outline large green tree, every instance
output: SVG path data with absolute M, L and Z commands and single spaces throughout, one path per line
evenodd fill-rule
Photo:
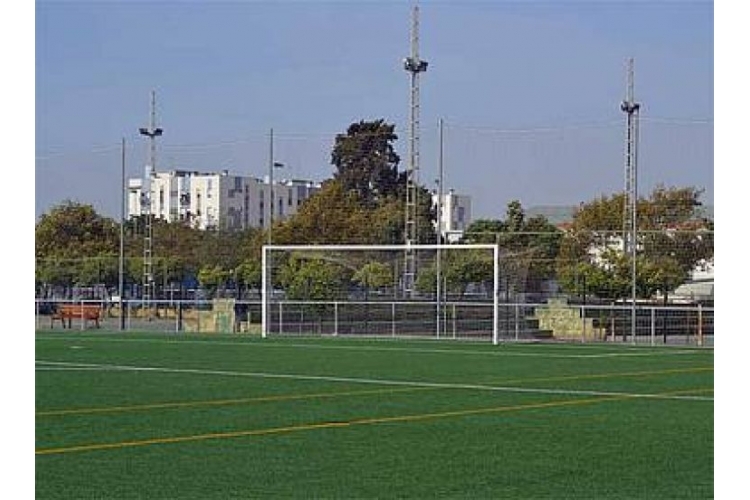
M 400 159 L 394 149 L 393 143 L 398 138 L 394 131 L 395 125 L 386 123 L 383 119 L 371 121 L 360 121 L 349 126 L 345 134 L 337 134 L 331 156 L 331 163 L 337 168 L 334 176 L 341 184 L 345 191 L 353 191 L 363 203 L 370 206 L 396 193 L 398 181 L 398 166 Z
M 36 279 L 38 286 L 48 285 L 63 286 L 104 284 L 111 288 L 116 287 L 119 280 L 119 248 L 120 228 L 118 223 L 97 213 L 91 205 L 68 201 L 53 208 L 41 216 L 35 227 Z M 223 282 L 215 284 L 216 279 L 208 278 L 215 286 L 221 286 L 232 277 L 231 271 L 247 260 L 259 260 L 260 252 L 253 253 L 253 241 L 259 240 L 260 230 L 254 229 L 238 232 L 198 230 L 180 222 L 168 222 L 154 218 L 152 222 L 152 270 L 157 291 L 164 285 L 175 285 L 196 279 L 202 268 L 204 279 L 217 267 L 230 272 L 217 275 Z M 124 233 L 125 284 L 140 284 L 143 278 L 143 262 L 146 220 L 142 217 L 135 217 L 125 222 Z
M 102 253 L 117 253 L 119 242 L 119 227 L 114 220 L 99 215 L 91 205 L 71 201 L 67 201 L 52 208 L 50 212 L 41 216 L 35 227 L 35 251 L 37 259 L 56 258 L 81 258 L 97 256 Z
M 482 219 L 478 220 L 469 225 L 462 240 L 465 243 L 497 243 L 500 249 L 499 264 L 504 286 L 513 288 L 517 291 L 538 292 L 544 282 L 554 277 L 555 271 L 555 260 L 558 254 L 563 233 L 542 215 L 528 217 L 519 200 L 512 200 L 507 206 L 504 220 Z
M 441 252 L 441 285 L 445 285 L 444 292 L 456 295 L 460 298 L 464 297 L 468 289 L 469 285 L 484 286 L 485 290 L 492 290 L 494 275 L 493 253 L 479 249 L 470 249 L 466 250 Z M 435 260 L 419 269 L 415 285 L 419 292 L 429 294 L 436 293 L 437 287 L 437 270 Z
M 369 261 L 356 271 L 352 279 L 367 291 L 374 290 L 380 290 L 387 289 L 394 286 L 394 279 L 392 267 L 385 263 L 377 261 Z
M 337 298 L 339 294 L 346 290 L 352 273 L 347 267 L 323 258 L 317 257 L 309 258 L 293 255 L 286 259 L 279 271 L 278 280 L 285 290 L 288 298 L 296 300 L 329 300 Z
M 274 244 L 342 244 L 356 242 L 369 242 L 376 238 L 375 226 L 372 222 L 373 210 L 367 209 L 362 205 L 356 192 L 346 190 L 341 182 L 334 179 L 325 182 L 320 191 L 306 201 L 295 215 L 273 228 Z
M 667 293 L 683 283 L 698 263 L 713 260 L 713 223 L 700 213 L 702 190 L 691 187 L 684 188 L 657 186 L 648 197 L 639 199 L 637 205 L 636 292 L 639 297 L 651 297 L 657 291 Z M 623 252 L 623 233 L 624 195 L 620 193 L 610 196 L 602 196 L 579 207 L 563 240 L 557 264 L 559 282 L 565 291 L 572 293 L 587 293 L 610 299 L 629 297 L 632 285 L 632 256 Z
M 406 171 L 398 172 L 399 158 L 393 145 L 397 138 L 394 125 L 379 119 L 371 121 L 362 120 L 349 126 L 346 133 L 337 135 L 331 155 L 331 162 L 336 168 L 333 181 L 338 182 L 342 191 L 352 196 L 348 201 L 357 205 L 356 211 L 375 211 L 366 217 L 372 228 L 366 237 L 353 230 L 339 235 L 338 239 L 348 243 L 404 243 L 406 201 L 408 176 Z M 430 192 L 423 186 L 416 187 L 416 214 L 418 243 L 431 243 L 435 241 L 433 222 L 435 218 Z M 352 220 L 358 214 L 353 211 Z
M 119 226 L 111 219 L 99 215 L 91 205 L 70 201 L 65 201 L 40 217 L 35 227 L 36 280 L 40 284 L 45 284 L 69 287 L 73 285 L 86 285 L 104 282 L 114 283 L 113 278 L 112 256 L 117 255 L 119 250 Z

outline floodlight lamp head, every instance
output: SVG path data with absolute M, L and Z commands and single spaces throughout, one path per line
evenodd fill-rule
M 138 129 L 141 135 L 144 135 L 152 138 L 157 137 L 162 135 L 163 131 L 164 130 L 160 128 L 156 128 L 152 130 L 143 127 Z
M 621 104 L 621 110 L 629 114 L 634 113 L 634 112 L 639 110 L 640 108 L 640 104 L 638 103 L 631 102 L 627 101 L 623 101 Z
M 417 73 L 426 71 L 428 63 L 425 61 L 418 59 L 410 58 L 404 58 L 404 66 L 405 70 L 413 73 Z

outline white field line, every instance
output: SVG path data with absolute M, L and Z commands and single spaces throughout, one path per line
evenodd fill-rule
M 665 400 L 713 401 L 713 397 L 684 395 L 668 395 L 641 393 L 630 393 L 603 391 L 534 388 L 511 386 L 496 386 L 488 385 L 396 380 L 366 378 L 292 374 L 260 372 L 248 372 L 179 368 L 100 364 L 90 363 L 76 363 L 36 360 L 41 366 L 98 368 L 112 370 L 128 370 L 141 372 L 172 373 L 276 379 L 320 381 L 346 383 L 373 384 L 377 385 L 419 387 L 445 389 L 456 389 L 522 393 L 561 395 L 572 396 L 591 396 L 656 399 Z
M 253 347 L 343 350 L 417 353 L 463 355 L 497 356 L 501 357 L 510 356 L 573 359 L 590 359 L 620 357 L 643 357 L 694 354 L 704 351 L 698 350 L 666 348 L 662 350 L 652 350 L 644 351 L 639 349 L 648 349 L 648 347 L 638 348 L 630 348 L 622 347 L 628 352 L 604 352 L 583 354 L 536 352 L 527 352 L 505 349 L 502 345 L 494 350 L 483 351 L 479 350 L 406 347 L 391 347 L 340 345 L 332 345 L 266 342 L 261 340 L 242 342 L 211 340 L 207 341 L 180 339 L 147 339 L 92 337 L 70 337 L 57 336 L 53 337 L 37 337 L 37 340 L 62 340 L 82 342 L 86 341 L 95 342 L 125 342 L 169 344 L 218 345 L 227 345 Z M 581 349 L 594 349 L 599 346 L 585 347 L 581 345 Z M 562 347 L 572 348 L 575 346 L 555 346 L 555 348 Z M 620 350 L 619 346 L 612 349 Z
M 93 366 L 57 366 L 41 365 L 36 367 L 36 371 L 129 371 L 125 369 L 105 367 Z

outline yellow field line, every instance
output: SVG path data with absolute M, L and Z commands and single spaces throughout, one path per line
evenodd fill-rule
M 485 414 L 580 405 L 635 398 L 633 395 L 623 395 L 538 403 L 449 411 L 445 412 L 368 418 L 344 422 L 324 422 L 266 429 L 261 429 L 160 438 L 112 443 L 102 443 L 65 447 L 39 449 L 35 450 L 35 455 L 47 455 L 123 448 L 162 444 L 193 442 L 214 439 L 218 439 L 279 434 L 312 430 L 399 422 L 410 422 L 424 420 Z M 659 395 L 665 396 L 678 393 L 712 391 L 712 388 L 697 388 L 682 391 L 663 393 Z
M 207 406 L 218 406 L 262 402 L 331 398 L 339 397 L 365 395 L 397 393 L 433 389 L 432 387 L 410 387 L 404 388 L 370 390 L 327 392 L 323 393 L 262 396 L 258 397 L 216 400 L 192 401 L 145 404 L 140 405 L 118 406 L 71 409 L 52 410 L 37 412 L 35 417 L 79 415 L 126 412 L 162 409 L 185 408 Z

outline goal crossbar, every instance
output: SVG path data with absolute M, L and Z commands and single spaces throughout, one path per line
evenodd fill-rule
M 359 251 L 414 251 L 427 250 L 436 251 L 447 250 L 451 251 L 476 249 L 493 250 L 493 281 L 492 304 L 493 310 L 492 333 L 492 342 L 497 346 L 499 337 L 498 313 L 499 305 L 499 245 L 492 244 L 388 244 L 386 245 L 263 245 L 262 250 L 262 268 L 261 273 L 262 284 L 261 288 L 262 306 L 262 337 L 267 338 L 269 331 L 269 307 L 273 290 L 269 266 L 271 265 L 271 252 L 278 251 L 290 252 L 295 251 L 332 252 Z M 437 303 L 439 308 L 440 301 L 438 298 Z M 438 333 L 440 327 L 438 322 Z

